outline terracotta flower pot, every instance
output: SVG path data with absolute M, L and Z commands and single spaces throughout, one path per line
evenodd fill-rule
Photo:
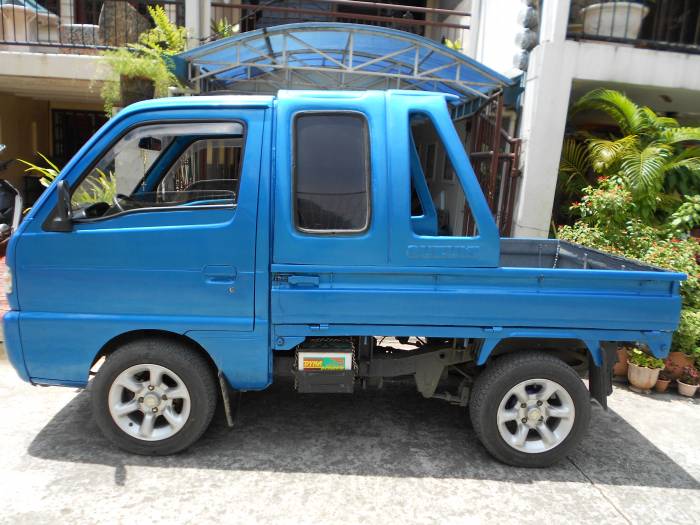
M 667 360 L 667 364 L 666 368 L 669 374 L 672 379 L 678 379 L 682 373 L 684 367 L 693 366 L 693 359 L 685 354 L 677 351 L 675 352 L 670 352 Z
M 617 357 L 618 361 L 614 364 L 613 369 L 613 376 L 627 376 L 628 366 L 627 362 L 628 358 L 627 353 L 627 349 L 623 347 L 617 348 Z
M 647 392 L 655 386 L 661 369 L 658 368 L 654 369 L 642 367 L 636 365 L 628 361 L 628 379 L 631 385 L 640 390 Z
M 698 389 L 700 385 L 690 385 L 677 381 L 678 389 L 679 394 L 689 397 L 693 397 Z
M 655 389 L 656 391 L 661 393 L 667 391 L 668 388 L 671 382 L 671 380 L 658 379 L 655 385 Z

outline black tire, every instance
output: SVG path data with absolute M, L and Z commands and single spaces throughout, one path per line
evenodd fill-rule
M 167 455 L 181 452 L 197 441 L 209 426 L 217 404 L 217 387 L 215 372 L 205 358 L 194 350 L 178 342 L 162 338 L 153 338 L 134 341 L 126 344 L 109 356 L 100 368 L 91 385 L 91 399 L 93 415 L 99 428 L 108 439 L 120 448 L 128 452 L 143 455 Z M 162 366 L 177 374 L 189 391 L 190 405 L 189 416 L 180 430 L 170 437 L 156 441 L 146 441 L 130 435 L 119 427 L 110 413 L 109 404 L 109 392 L 113 383 L 122 372 L 133 366 L 143 364 L 153 364 Z
M 483 372 L 477 377 L 472 390 L 469 406 L 469 414 L 476 435 L 491 455 L 501 462 L 519 467 L 541 468 L 550 466 L 562 459 L 580 442 L 587 430 L 590 419 L 590 400 L 588 391 L 577 373 L 563 361 L 545 352 L 528 351 L 499 357 Z M 521 451 L 508 444 L 502 437 L 497 424 L 497 415 L 501 402 L 509 391 L 519 383 L 531 379 L 546 379 L 557 383 L 566 390 L 573 402 L 575 413 L 573 425 L 568 435 L 559 444 L 548 450 L 534 453 Z

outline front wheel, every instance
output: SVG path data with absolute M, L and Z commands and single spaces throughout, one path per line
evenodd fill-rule
M 590 417 L 590 403 L 588 391 L 576 372 L 563 361 L 547 353 L 534 351 L 500 357 L 476 379 L 470 401 L 470 416 L 475 432 L 484 446 L 495 458 L 510 465 L 522 467 L 546 467 L 560 460 L 579 443 L 586 431 Z
M 105 436 L 122 449 L 132 453 L 148 455 L 166 455 L 181 451 L 193 444 L 203 433 L 209 425 L 215 409 L 217 392 L 212 370 L 204 358 L 189 348 L 165 339 L 154 339 L 132 342 L 115 351 L 100 368 L 92 384 L 92 406 L 95 419 Z

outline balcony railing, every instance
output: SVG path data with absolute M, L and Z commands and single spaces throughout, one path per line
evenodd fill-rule
M 431 8 L 405 4 L 400 0 L 395 1 L 387 0 L 383 2 L 351 0 L 252 0 L 239 2 L 218 0 L 211 3 L 211 17 L 214 24 L 223 21 L 228 22 L 231 34 L 284 24 L 303 22 L 335 22 L 365 24 L 393 28 L 409 32 L 440 41 L 446 39 L 465 42 L 465 33 L 469 28 L 469 24 L 464 23 L 465 17 L 470 17 L 470 13 L 449 9 Z
M 0 0 L 0 47 L 6 49 L 54 50 L 69 53 L 94 53 L 101 49 L 114 47 L 137 41 L 139 34 L 151 26 L 146 7 L 150 5 L 162 5 L 172 21 L 180 25 L 185 25 L 185 0 Z M 470 13 L 449 9 L 432 8 L 404 4 L 404 0 L 365 1 L 353 0 L 215 0 L 211 2 L 211 25 L 224 21 L 228 24 L 227 35 L 288 23 L 317 21 L 367 24 L 393 28 L 421 35 L 439 41 L 448 40 L 465 42 Z
M 74 53 L 93 53 L 100 49 L 114 47 L 137 41 L 139 34 L 152 26 L 147 13 L 146 5 L 162 5 L 172 21 L 178 24 L 184 24 L 184 0 L 166 0 L 156 2 L 141 0 L 0 0 L 0 47 L 7 49 L 29 49 L 45 50 L 55 48 L 63 52 Z
M 593 0 L 572 0 L 568 33 L 569 39 L 603 41 L 633 45 L 637 47 L 672 50 L 690 53 L 700 53 L 700 0 L 645 0 L 641 1 Z

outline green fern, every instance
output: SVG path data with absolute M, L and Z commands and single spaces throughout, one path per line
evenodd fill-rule
M 181 52 L 185 50 L 187 39 L 186 29 L 183 27 L 179 27 L 171 22 L 165 10 L 162 6 L 157 5 L 155 6 L 148 6 L 148 12 L 155 25 L 153 28 L 143 33 L 139 37 L 139 45 L 151 50 L 168 55 L 173 55 Z M 131 46 L 137 48 L 139 46 Z

